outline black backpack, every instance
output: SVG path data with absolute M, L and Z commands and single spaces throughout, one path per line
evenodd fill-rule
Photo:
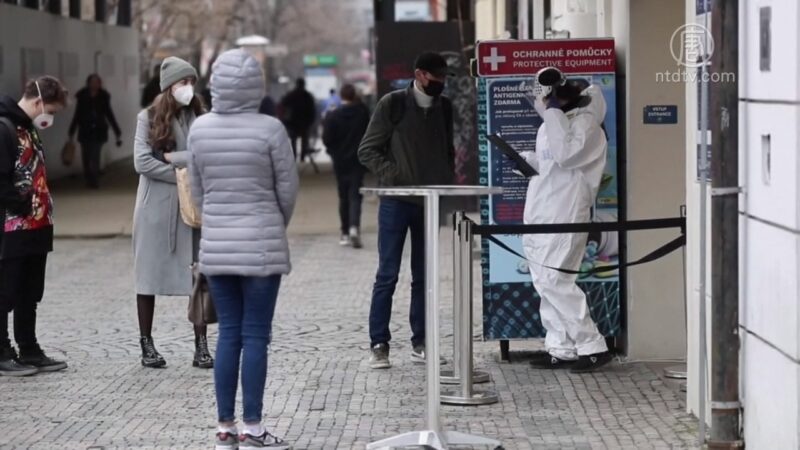
M 17 129 L 15 125 L 11 121 L 11 120 L 4 116 L 0 116 L 0 122 L 1 128 L 5 128 L 8 132 L 8 136 L 12 145 L 12 149 L 16 145 L 17 133 Z

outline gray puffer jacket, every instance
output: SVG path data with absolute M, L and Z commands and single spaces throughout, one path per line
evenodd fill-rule
M 257 113 L 264 92 L 264 82 L 262 70 L 256 60 L 242 50 L 232 50 L 222 54 L 213 65 L 211 83 L 213 110 L 194 122 L 188 138 L 188 148 L 191 154 L 189 163 L 193 198 L 202 211 L 202 234 L 199 259 L 201 272 L 207 275 L 265 276 L 290 273 L 291 267 L 286 230 L 294 209 L 299 182 L 291 145 L 284 126 L 277 119 Z

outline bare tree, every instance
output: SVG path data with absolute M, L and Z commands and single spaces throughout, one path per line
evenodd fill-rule
M 299 74 L 303 69 L 302 56 L 309 53 L 358 54 L 366 44 L 367 29 L 358 15 L 358 6 L 370 0 L 249 0 L 184 0 L 172 2 L 157 0 L 134 0 L 134 23 L 140 31 L 142 72 L 146 77 L 156 61 L 167 54 L 175 54 L 188 60 L 199 69 L 204 78 L 208 77 L 209 68 L 220 52 L 232 46 L 236 38 L 248 34 L 258 34 L 267 37 L 270 41 L 287 45 L 289 49 L 289 56 L 273 62 L 267 68 L 284 73 Z

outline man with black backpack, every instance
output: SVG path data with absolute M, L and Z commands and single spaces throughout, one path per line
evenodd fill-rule
M 0 96 L 0 213 L 3 228 L 0 232 L 0 376 L 25 376 L 43 372 L 55 372 L 67 368 L 67 363 L 50 358 L 43 351 L 36 336 L 37 310 L 45 289 L 47 257 L 53 249 L 53 205 L 48 183 L 43 144 L 38 132 L 53 126 L 54 116 L 63 110 L 67 102 L 67 92 L 60 81 L 50 76 L 43 76 L 29 81 L 26 85 L 21 100 L 17 101 L 7 96 Z M 8 314 L 13 311 L 13 330 L 19 353 L 13 348 L 8 331 L 9 325 Z
M 425 52 L 418 56 L 415 62 L 414 80 L 406 89 L 393 92 L 382 98 L 378 103 L 358 152 L 360 162 L 377 176 L 381 186 L 404 186 L 447 185 L 453 183 L 455 160 L 453 138 L 452 105 L 448 98 L 442 96 L 448 71 L 446 61 L 439 53 Z M 398 279 L 406 235 L 411 231 L 411 270 L 412 274 L 410 320 L 412 331 L 412 362 L 425 363 L 425 262 L 424 211 L 421 201 L 396 198 L 382 198 L 379 211 L 379 265 L 373 291 L 369 322 L 371 345 L 370 366 L 376 370 L 392 367 L 389 360 L 390 322 L 393 296 Z

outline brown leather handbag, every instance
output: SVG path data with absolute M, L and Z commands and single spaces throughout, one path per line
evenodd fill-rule
M 217 323 L 217 316 L 206 277 L 200 273 L 197 263 L 193 263 L 191 268 L 193 281 L 193 285 L 188 308 L 188 320 L 195 325 L 204 325 Z
M 76 152 L 76 146 L 75 142 L 70 139 L 65 144 L 62 149 L 62 155 L 61 153 L 62 163 L 67 167 L 71 166 L 74 161 Z

